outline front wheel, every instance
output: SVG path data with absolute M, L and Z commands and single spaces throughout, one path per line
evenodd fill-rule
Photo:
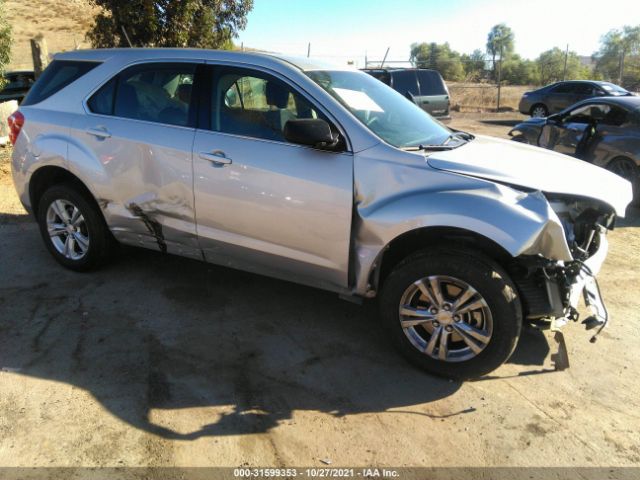
M 451 378 L 462 379 L 478 377 L 493 371 L 507 360 L 515 348 L 522 327 L 522 311 L 516 288 L 504 270 L 495 262 L 484 255 L 460 248 L 433 248 L 412 255 L 400 263 L 385 280 L 380 299 L 381 317 L 395 345 L 406 358 L 428 372 Z

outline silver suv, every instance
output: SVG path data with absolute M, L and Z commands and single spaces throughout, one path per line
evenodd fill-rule
M 323 288 L 353 299 L 378 297 L 382 321 L 392 341 L 406 357 L 429 372 L 463 379 L 487 374 L 507 360 L 517 343 L 523 322 L 553 322 L 556 326 L 577 318 L 576 304 L 583 293 L 594 314 L 585 320 L 587 328 L 605 326 L 607 315 L 595 279 L 607 249 L 606 232 L 631 201 L 630 183 L 605 170 L 548 150 L 448 129 L 394 90 L 365 73 L 269 55 L 197 50 L 130 49 L 67 52 L 56 57 L 9 120 L 14 149 L 12 167 L 15 186 L 23 204 L 36 217 L 46 247 L 62 266 L 85 271 L 104 263 L 116 242 L 149 248 Z

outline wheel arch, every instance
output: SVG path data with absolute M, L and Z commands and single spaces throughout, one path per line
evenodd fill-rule
M 58 166 L 47 165 L 39 168 L 31 175 L 29 182 L 29 198 L 34 215 L 37 217 L 40 198 L 45 191 L 52 186 L 64 183 L 71 184 L 90 201 L 102 212 L 93 194 L 83 181 L 78 177 L 66 169 Z
M 499 264 L 506 269 L 508 265 L 513 259 L 512 255 L 503 247 L 493 240 L 479 233 L 459 227 L 443 226 L 426 226 L 405 232 L 389 242 L 380 254 L 376 262 L 376 266 L 370 274 L 369 283 L 373 289 L 377 291 L 383 285 L 384 281 L 398 263 L 417 251 L 433 246 L 466 247 L 476 249 Z

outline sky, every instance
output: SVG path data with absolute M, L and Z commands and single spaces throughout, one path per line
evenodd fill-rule
M 633 0 L 432 0 L 254 0 L 254 9 L 249 13 L 247 26 L 236 41 L 248 47 L 291 55 L 307 55 L 308 43 L 311 43 L 311 56 L 338 63 L 355 62 L 356 66 L 363 67 L 366 55 L 369 60 L 381 60 L 389 46 L 388 60 L 408 60 L 411 43 L 417 42 L 449 42 L 452 48 L 462 53 L 470 53 L 477 48 L 484 49 L 488 32 L 494 24 L 504 22 L 515 32 L 515 51 L 525 58 L 535 59 L 542 51 L 558 46 L 563 50 L 569 43 L 569 49 L 581 55 L 590 55 L 598 49 L 600 37 L 611 29 L 640 24 L 640 1 Z

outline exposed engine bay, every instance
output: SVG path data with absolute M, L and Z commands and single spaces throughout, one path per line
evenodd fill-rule
M 597 336 L 607 323 L 609 317 L 597 283 L 596 277 L 606 257 L 608 248 L 607 231 L 613 229 L 616 217 L 612 208 L 596 200 L 555 195 L 545 195 L 562 224 L 566 239 L 573 257 L 572 261 L 554 261 L 538 256 L 520 257 L 520 271 L 515 276 L 522 295 L 526 318 L 535 325 L 556 330 L 570 321 L 578 321 L 580 317 L 578 310 L 579 299 L 582 295 L 586 306 L 590 311 L 590 315 L 582 321 L 587 330 L 599 328 L 590 341 L 595 342 Z

